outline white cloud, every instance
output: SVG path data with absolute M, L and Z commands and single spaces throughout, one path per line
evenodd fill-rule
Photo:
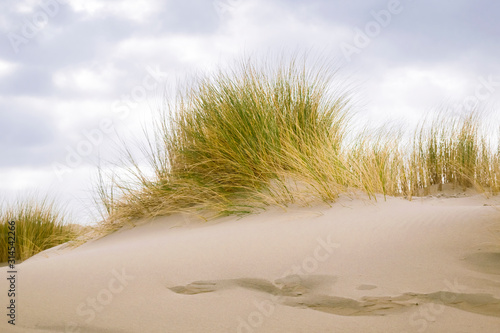
M 461 96 L 466 89 L 468 81 L 467 76 L 453 68 L 444 66 L 436 67 L 414 66 L 403 66 L 392 68 L 384 67 L 380 70 L 367 81 L 363 90 L 367 100 L 367 110 L 373 123 L 382 123 L 391 120 L 400 120 L 413 125 L 420 120 L 423 116 L 437 107 L 444 106 L 454 97 Z
M 7 75 L 13 72 L 13 71 L 19 66 L 15 64 L 10 62 L 5 61 L 0 59 L 0 77 Z
M 42 197 L 48 194 L 50 199 L 54 199 L 71 213 L 72 221 L 84 224 L 90 224 L 95 222 L 94 216 L 89 215 L 94 212 L 92 189 L 95 183 L 96 175 L 95 167 L 89 166 L 85 166 L 75 169 L 70 177 L 66 177 L 64 181 L 60 182 L 54 172 L 51 168 L 20 168 L 0 169 L 0 198 L 0 202 L 13 202 L 19 198 L 24 199 L 32 195 L 36 195 Z
M 282 49 L 295 50 L 304 50 L 312 47 L 322 51 L 331 50 L 337 51 L 339 43 L 347 38 L 351 33 L 350 28 L 335 23 L 322 20 L 314 20 L 298 11 L 294 11 L 294 7 L 290 6 L 285 7 L 277 3 L 258 0 L 256 1 L 243 1 L 222 21 L 222 25 L 219 31 L 220 35 L 226 37 L 225 42 L 219 46 L 230 48 L 239 52 L 243 50 L 255 50 L 266 51 L 266 48 L 275 51 Z
M 38 2 L 37 0 L 27 0 L 23 1 L 17 1 L 15 5 L 15 10 L 19 13 L 28 14 L 33 12 L 38 9 L 37 8 Z
M 159 1 L 143 1 L 129 0 L 113 1 L 91 0 L 80 1 L 78 0 L 74 0 L 69 3 L 75 11 L 84 13 L 91 17 L 98 17 L 115 16 L 124 18 L 139 22 L 143 22 L 153 13 L 160 8 L 161 2 Z
M 140 37 L 132 38 L 120 43 L 116 49 L 116 56 L 125 57 L 131 59 L 135 59 L 139 62 L 152 64 L 161 64 L 161 68 L 169 71 L 172 80 L 175 80 L 175 72 L 182 70 L 209 70 L 217 62 L 218 58 L 228 51 L 223 48 L 228 46 L 222 44 L 219 36 L 213 36 L 205 37 L 193 35 L 179 34 L 160 38 L 148 37 Z
M 51 173 L 48 169 L 28 168 L 10 168 L 8 169 L 0 169 L 0 178 L 2 181 L 0 184 L 0 191 L 30 191 L 35 190 L 38 188 L 44 188 L 50 186 L 52 179 Z
M 61 70 L 53 74 L 53 81 L 57 87 L 62 89 L 67 88 L 78 90 L 83 93 L 88 92 L 95 92 L 106 93 L 112 91 L 113 89 L 112 85 L 116 79 L 117 71 L 111 67 L 103 68 L 102 67 L 97 69 L 84 67 L 82 68 L 72 68 Z

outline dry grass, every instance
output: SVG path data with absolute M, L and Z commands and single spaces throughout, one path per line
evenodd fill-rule
M 478 191 L 494 194 L 498 193 L 499 187 L 498 179 L 500 175 L 498 146 L 489 144 L 489 133 L 482 130 L 481 113 L 474 111 L 460 118 L 447 117 L 446 113 L 440 115 L 428 126 L 422 125 L 414 141 L 414 147 L 412 151 L 412 159 L 411 168 L 416 171 L 412 182 L 415 189 L 427 189 L 434 184 L 440 187 L 445 184 L 451 184 L 464 189 L 473 187 Z
M 0 262 L 7 260 L 7 221 L 15 220 L 17 225 L 16 258 L 22 260 L 53 246 L 72 240 L 77 244 L 94 237 L 107 234 L 127 224 L 134 224 L 139 219 L 179 213 L 189 213 L 205 219 L 226 215 L 242 215 L 262 210 L 269 206 L 309 205 L 321 202 L 331 204 L 339 195 L 363 192 L 373 199 L 378 194 L 404 197 L 410 200 L 416 196 L 429 195 L 431 188 L 442 189 L 446 183 L 460 189 L 472 188 L 489 196 L 500 192 L 500 144 L 489 142 L 493 134 L 483 128 L 481 113 L 475 112 L 459 117 L 443 112 L 419 125 L 412 137 L 405 136 L 401 128 L 382 127 L 377 129 L 353 130 L 360 125 L 351 108 L 351 96 L 343 81 L 339 81 L 334 70 L 327 66 L 308 67 L 305 60 L 282 61 L 278 66 L 259 65 L 251 61 L 241 63 L 232 70 L 220 71 L 214 75 L 193 81 L 191 86 L 180 92 L 179 100 L 161 112 L 145 144 L 139 147 L 146 159 L 146 164 L 134 157 L 133 148 L 124 144 L 124 160 L 118 164 L 127 166 L 126 172 L 105 174 L 99 169 L 96 201 L 101 208 L 102 220 L 98 228 L 77 229 L 66 224 L 67 217 L 56 209 L 52 201 L 31 199 L 0 207 Z
M 500 153 L 497 146 L 488 144 L 489 134 L 482 131 L 480 113 L 474 112 L 462 118 L 448 116 L 446 112 L 421 124 L 412 138 L 403 140 L 402 131 L 383 128 L 376 130 L 365 130 L 347 140 L 346 134 L 352 132 L 354 118 L 349 94 L 336 79 L 335 72 L 325 66 L 308 69 L 304 62 L 294 61 L 271 67 L 249 61 L 229 70 L 196 81 L 181 93 L 180 99 L 160 115 L 152 137 L 142 149 L 148 158 L 148 173 L 126 148 L 129 178 L 124 179 L 115 174 L 107 181 L 101 176 L 98 191 L 105 213 L 102 227 L 109 231 L 141 218 L 185 212 L 205 218 L 231 214 L 241 215 L 264 209 L 269 205 L 310 204 L 320 201 L 331 204 L 340 194 L 362 190 L 371 197 L 378 193 L 409 198 L 428 193 L 432 186 L 448 184 L 494 194 L 499 191 Z
M 67 218 L 54 203 L 46 198 L 42 199 L 31 198 L 26 200 L 21 200 L 9 205 L 5 204 L 0 206 L 0 262 L 6 262 L 8 259 L 8 243 L 9 221 L 15 221 L 16 233 L 15 248 L 16 260 L 24 260 L 42 251 L 57 245 L 67 242 L 76 238 L 78 234 L 78 230 L 67 224 Z

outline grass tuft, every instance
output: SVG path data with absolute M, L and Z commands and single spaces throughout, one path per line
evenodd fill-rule
M 16 231 L 15 251 L 16 259 L 22 261 L 42 251 L 58 245 L 67 242 L 76 238 L 78 234 L 78 229 L 67 224 L 67 217 L 56 206 L 54 202 L 46 198 L 40 200 L 33 198 L 25 200 L 19 200 L 12 204 L 6 204 L 0 205 L 0 262 L 7 262 L 9 255 L 8 253 L 9 229 L 8 221 L 15 221 Z
M 400 128 L 354 131 L 357 125 L 351 105 L 351 95 L 328 66 L 307 67 L 306 61 L 293 60 L 276 66 L 260 65 L 251 61 L 241 63 L 235 67 L 198 80 L 181 92 L 179 100 L 161 113 L 150 139 L 141 149 L 147 157 L 147 164 L 134 158 L 130 149 L 125 148 L 128 168 L 127 179 L 115 173 L 106 181 L 100 173 L 98 192 L 105 211 L 102 227 L 109 231 L 142 218 L 147 218 L 181 212 L 194 214 L 206 219 L 217 216 L 246 214 L 261 210 L 271 205 L 286 206 L 292 204 L 308 205 L 317 202 L 333 203 L 342 193 L 363 192 L 373 198 L 378 194 L 408 198 L 429 194 L 432 187 L 441 190 L 446 183 L 462 189 L 471 188 L 489 194 L 497 194 L 500 188 L 500 149 L 489 142 L 491 133 L 483 132 L 480 113 L 474 112 L 460 118 L 445 112 L 419 126 L 412 137 L 407 137 Z

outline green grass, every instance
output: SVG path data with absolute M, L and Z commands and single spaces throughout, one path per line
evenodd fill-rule
M 485 193 L 496 194 L 500 188 L 500 153 L 497 146 L 488 144 L 489 133 L 482 130 L 481 115 L 475 111 L 460 118 L 444 112 L 420 125 L 411 138 L 405 137 L 402 130 L 383 128 L 354 132 L 358 121 L 352 110 L 350 94 L 329 66 L 307 67 L 305 61 L 294 60 L 273 66 L 249 61 L 198 80 L 179 93 L 181 97 L 160 114 L 150 139 L 141 149 L 147 156 L 147 166 L 135 159 L 131 150 L 125 147 L 128 169 L 128 179 L 112 174 L 107 182 L 100 173 L 98 194 L 105 211 L 102 227 L 109 231 L 139 219 L 184 212 L 207 218 L 224 215 L 240 215 L 259 211 L 273 205 L 284 206 L 291 204 L 309 205 L 318 202 L 332 203 L 342 194 L 362 191 L 372 198 L 379 194 L 409 198 L 429 194 L 431 188 L 451 184 L 459 188 L 472 188 Z
M 9 221 L 15 221 L 16 231 L 15 251 L 16 259 L 22 261 L 42 251 L 57 245 L 67 242 L 76 238 L 78 234 L 78 230 L 67 224 L 67 218 L 54 203 L 46 198 L 42 199 L 30 198 L 32 199 L 21 200 L 9 205 L 6 204 L 0 205 L 0 262 L 6 262 L 8 259 L 8 243 Z
M 227 215 L 242 215 L 261 211 L 271 206 L 306 205 L 335 202 L 339 196 L 363 193 L 377 200 L 377 195 L 405 197 L 409 200 L 416 196 L 425 196 L 448 185 L 460 190 L 471 189 L 491 196 L 500 192 L 500 149 L 498 143 L 490 142 L 494 132 L 485 130 L 483 114 L 474 111 L 459 117 L 447 111 L 425 120 L 409 135 L 401 128 L 384 127 L 360 129 L 360 119 L 353 111 L 349 86 L 330 66 L 318 65 L 310 67 L 305 59 L 287 62 L 282 60 L 275 66 L 248 61 L 193 81 L 179 93 L 180 98 L 159 113 L 156 123 L 147 133 L 148 140 L 138 148 L 146 156 L 146 160 L 135 158 L 136 147 L 123 145 L 124 159 L 118 164 L 126 166 L 126 170 L 108 174 L 99 169 L 96 202 L 101 206 L 102 218 L 96 235 L 109 233 L 127 224 L 134 224 L 139 219 L 179 213 L 192 214 L 204 219 Z M 1 208 L 0 261 L 6 261 L 7 221 L 15 219 L 18 229 L 16 247 L 17 259 L 23 260 L 39 252 L 83 235 L 66 224 L 67 218 L 48 200 L 27 200 Z
M 481 118 L 481 113 L 472 112 L 460 118 L 448 118 L 446 113 L 439 115 L 430 126 L 422 126 L 416 136 L 413 150 L 412 167 L 416 172 L 413 187 L 427 189 L 434 184 L 440 187 L 445 184 L 451 184 L 464 189 L 472 187 L 479 191 L 494 194 L 498 193 L 500 172 L 498 147 L 487 143 L 490 135 L 482 129 Z
M 121 223 L 139 218 L 187 211 L 204 216 L 214 216 L 249 213 L 273 205 L 286 205 L 290 203 L 320 200 L 333 201 L 355 180 L 341 151 L 349 117 L 349 94 L 334 88 L 329 70 L 309 71 L 304 64 L 294 62 L 273 68 L 245 62 L 232 71 L 222 72 L 199 80 L 185 91 L 170 113 L 164 112 L 157 124 L 153 140 L 148 142 L 149 169 L 154 170 L 154 177 L 147 176 L 134 159 L 130 158 L 130 174 L 135 178 L 133 182 L 119 181 L 115 174 L 112 184 L 119 194 L 106 198 L 106 191 L 101 188 L 99 193 L 110 216 L 107 221 Z

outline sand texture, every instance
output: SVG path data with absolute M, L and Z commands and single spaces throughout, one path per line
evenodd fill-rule
M 17 326 L 7 325 L 4 313 L 0 325 L 0 332 L 236 332 L 315 332 L 472 332 L 500 332 L 500 220 L 499 199 L 476 195 L 456 198 L 430 197 L 410 201 L 394 198 L 379 198 L 378 202 L 344 198 L 330 207 L 272 209 L 267 212 L 242 218 L 228 217 L 204 223 L 180 216 L 160 218 L 88 243 L 75 249 L 62 246 L 44 252 L 18 265 Z M 7 267 L 0 267 L 0 304 L 7 305 Z

